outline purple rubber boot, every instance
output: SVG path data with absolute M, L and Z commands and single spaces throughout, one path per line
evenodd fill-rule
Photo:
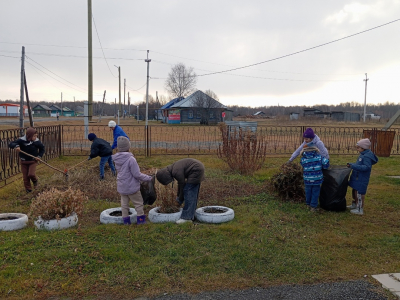
M 128 217 L 123 217 L 124 226 L 125 225 L 131 225 L 131 223 L 130 216 L 126 216 Z
M 137 216 L 137 224 L 139 225 L 146 224 L 146 216 L 144 215 L 140 216 Z

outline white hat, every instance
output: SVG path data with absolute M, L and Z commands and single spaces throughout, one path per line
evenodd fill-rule
M 114 121 L 109 121 L 108 126 L 112 128 L 115 127 L 116 127 L 116 122 Z

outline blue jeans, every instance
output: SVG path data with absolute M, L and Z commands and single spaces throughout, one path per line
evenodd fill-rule
M 181 219 L 189 220 L 193 220 L 194 218 L 195 211 L 197 207 L 198 195 L 199 195 L 200 183 L 198 184 L 194 184 L 186 183 L 183 190 L 184 198 L 184 207 L 182 211 Z
M 310 207 L 315 208 L 318 206 L 318 202 L 321 186 L 322 185 L 305 185 L 306 203 L 306 204 L 312 206 Z
M 107 161 L 109 165 L 114 176 L 116 172 L 115 169 L 111 156 L 107 156 L 105 157 L 101 157 L 100 162 L 99 169 L 100 167 L 100 177 L 103 178 L 104 178 L 104 168 Z

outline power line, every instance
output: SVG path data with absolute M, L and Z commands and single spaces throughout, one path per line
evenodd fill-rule
M 88 58 L 88 56 L 69 55 L 56 54 L 48 53 L 44 53 L 30 52 L 30 54 L 40 55 L 49 56 L 69 57 L 82 58 Z M 136 60 L 141 61 L 144 59 L 139 59 L 121 58 L 108 58 L 106 59 L 131 60 Z M 0 50 L 0 52 L 7 52 L 18 53 L 21 51 L 8 51 Z M 92 57 L 94 58 L 101 59 L 105 59 L 102 57 Z
M 15 58 L 20 58 L 22 57 L 17 57 L 5 55 L 0 55 L 0 56 L 4 57 Z
M 400 19 L 396 19 L 396 20 L 365 30 L 345 37 L 341 38 L 328 42 L 315 46 L 302 50 L 285 55 L 279 57 L 264 61 L 244 66 L 231 69 L 227 70 L 219 71 L 206 74 L 196 75 L 197 76 L 202 77 L 200 76 L 205 76 L 223 73 L 229 72 L 241 69 L 247 68 L 258 65 L 277 60 L 291 56 L 308 51 L 324 46 L 355 36 L 384 26 L 391 24 L 400 20 Z
M 104 53 L 104 51 L 102 47 L 101 41 L 99 36 L 97 28 L 93 14 L 92 15 L 93 22 L 95 26 L 95 28 L 97 35 L 100 45 L 103 55 L 104 59 L 106 62 L 108 68 L 110 72 L 115 78 L 119 76 L 115 76 L 112 72 L 110 68 Z

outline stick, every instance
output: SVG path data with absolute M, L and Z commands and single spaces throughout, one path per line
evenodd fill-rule
M 21 150 L 18 152 L 20 152 L 37 160 L 43 163 L 54 170 L 55 170 L 64 174 L 65 176 L 66 174 L 65 172 L 54 167 L 50 165 L 44 161 L 39 158 L 29 154 Z
M 82 163 L 89 161 L 86 159 L 83 161 L 82 161 L 68 169 L 70 170 L 76 167 L 81 164 L 84 164 Z

